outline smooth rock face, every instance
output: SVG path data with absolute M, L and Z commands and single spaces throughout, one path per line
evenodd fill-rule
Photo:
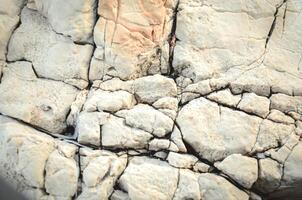
M 302 131 L 302 0 L 228 0 L 76 0 L 0 0 L 0 179 L 6 181 L 17 191 L 29 199 L 38 200 L 156 200 L 254 200 L 301 199 L 302 195 L 302 147 L 301 143 Z

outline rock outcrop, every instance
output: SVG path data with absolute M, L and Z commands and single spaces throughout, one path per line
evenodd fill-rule
M 128 200 L 154 199 L 167 200 L 255 200 L 302 199 L 302 175 L 301 171 L 302 161 L 302 0 L 234 0 L 230 1 L 200 0 L 0 0 L 0 177 L 14 189 L 29 199 Z

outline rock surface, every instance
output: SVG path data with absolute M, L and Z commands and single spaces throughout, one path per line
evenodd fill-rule
M 256 200 L 301 199 L 302 176 L 301 172 L 302 162 L 302 25 L 302 0 L 233 0 L 229 1 L 203 0 L 0 0 L 0 177 L 28 199 L 39 200 L 72 200 L 140 200 L 151 199 L 174 200 L 194 199 L 213 200 Z

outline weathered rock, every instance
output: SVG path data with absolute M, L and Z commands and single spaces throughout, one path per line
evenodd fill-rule
M 96 18 L 96 10 L 97 2 L 94 0 L 67 0 L 63 2 L 59 1 L 47 0 L 35 0 L 35 5 L 37 10 L 46 17 L 49 22 L 51 26 L 57 33 L 61 33 L 72 38 L 73 41 L 80 42 L 92 42 L 92 33 Z
M 203 174 L 200 174 L 198 179 L 200 192 L 201 194 L 201 199 L 207 199 L 212 200 L 216 199 L 233 200 L 248 200 L 249 198 L 247 194 L 243 191 L 240 190 L 225 179 L 219 176 L 212 174 L 207 173 Z
M 280 183 L 282 175 L 282 165 L 272 159 L 266 158 L 267 159 L 263 159 L 259 160 L 259 177 L 255 185 L 257 189 L 264 193 L 268 193 L 273 191 L 277 189 L 280 185 Z
M 149 150 L 153 151 L 166 150 L 170 147 L 171 144 L 169 140 L 165 139 L 158 139 L 156 138 L 154 139 L 149 142 L 149 147 L 148 145 Z
M 272 109 L 276 109 L 282 112 L 286 113 L 293 112 L 291 111 L 296 112 L 300 114 L 302 114 L 302 97 L 300 96 L 294 96 L 296 97 L 286 95 L 284 94 L 273 94 L 271 98 L 270 97 L 271 103 L 271 107 Z
M 172 16 L 176 1 L 172 0 L 165 1 L 161 0 L 153 1 L 149 0 L 145 1 L 139 0 L 132 1 L 128 0 L 124 2 L 105 0 L 99 3 L 98 12 L 100 16 L 94 28 L 94 40 L 96 44 L 98 53 L 94 55 L 91 66 L 90 77 L 91 80 L 102 79 L 105 75 L 119 77 L 123 79 L 132 79 L 148 73 L 168 73 L 168 63 L 169 49 L 167 41 L 169 35 L 172 27 Z
M 268 114 L 267 119 L 269 119 L 273 121 L 279 123 L 292 124 L 296 121 L 294 119 L 289 116 L 286 115 L 280 111 L 273 109 L 272 111 L 271 109 L 269 116 Z
M 75 154 L 74 150 L 72 155 L 65 155 L 64 152 L 60 152 L 59 150 L 55 150 L 50 154 L 46 164 L 45 171 L 46 171 L 45 180 L 45 186 L 47 193 L 59 198 L 70 198 L 76 194 L 77 188 L 79 172 L 79 167 L 78 169 L 77 163 L 74 158 Z M 61 143 L 60 145 L 68 145 L 70 144 L 65 144 Z M 71 148 L 76 148 L 74 147 L 68 147 Z
M 124 109 L 131 109 L 136 103 L 136 101 L 133 95 L 128 92 L 124 91 L 118 91 L 112 92 L 100 90 L 91 90 L 88 96 L 88 98 L 84 106 L 84 110 L 90 111 L 97 111 L 95 110 L 102 111 L 115 112 Z
M 111 116 L 107 123 L 106 123 L 102 126 L 101 131 L 102 145 L 106 147 L 115 148 L 130 148 L 137 149 L 146 148 L 148 143 L 152 136 L 151 134 L 145 131 L 133 128 L 131 128 L 125 124 L 125 120 L 124 119 Z
M 207 96 L 207 98 L 212 100 L 220 104 L 223 104 L 234 107 L 238 107 L 237 106 L 241 99 L 241 95 L 233 95 L 229 89 L 225 89 L 227 90 L 224 90 L 212 93 L 211 94 Z
M 269 114 L 270 102 L 266 97 L 262 97 L 257 95 L 253 93 L 244 93 L 242 97 L 242 99 L 238 105 L 238 108 L 243 110 L 249 113 L 255 114 L 263 118 L 267 118 L 265 117 Z
M 110 152 L 102 151 L 96 152 L 98 155 L 91 159 L 86 165 L 83 171 L 83 180 L 84 186 L 83 191 L 78 198 L 79 200 L 90 199 L 108 199 L 113 191 L 115 183 L 125 168 L 127 163 L 127 156 L 118 156 Z
M 0 115 L 0 171 L 1 177 L 10 183 L 16 190 L 21 191 L 28 189 L 31 187 L 40 188 L 44 188 L 44 172 L 47 160 L 49 156 L 54 149 L 54 139 L 32 128 L 14 120 Z
M 22 61 L 8 64 L 8 67 L 4 69 L 4 73 L 1 81 L 0 88 L 1 97 L 0 100 L 0 111 L 1 113 L 21 120 L 44 129 L 53 133 L 61 133 L 66 127 L 66 122 L 65 120 L 69 111 L 71 103 L 75 100 L 78 90 L 72 86 L 56 81 L 41 79 L 36 77 L 32 67 L 31 63 Z
M 228 108 L 220 106 L 203 98 L 199 98 L 190 102 L 181 109 L 178 116 L 177 121 L 181 130 L 184 140 L 193 147 L 195 151 L 199 153 L 200 156 L 211 161 L 220 160 L 234 153 L 240 153 L 245 154 L 250 152 L 256 140 L 258 130 L 261 120 L 260 118 L 254 116 L 250 116 L 242 112 L 232 110 Z
M 81 88 L 85 88 L 88 84 L 88 77 L 87 77 L 89 65 L 93 47 L 90 45 L 78 45 L 73 43 L 71 39 L 55 33 L 45 18 L 35 11 L 24 8 L 21 14 L 21 25 L 13 34 L 9 44 L 8 53 L 7 57 L 9 61 L 14 61 L 24 59 L 32 62 L 36 74 L 40 77 L 63 81 Z
M 151 159 L 146 157 L 134 157 L 130 162 L 128 166 L 123 174 L 119 180 L 119 185 L 122 189 L 128 193 L 130 199 L 140 199 L 143 197 L 146 199 L 172 199 L 172 198 L 177 187 L 178 177 L 178 170 L 170 166 L 166 163 L 155 159 Z
M 257 180 L 258 176 L 258 164 L 256 159 L 245 156 L 243 156 L 239 154 L 232 154 L 219 163 L 215 163 L 215 167 L 216 167 L 236 181 L 238 183 L 246 188 L 251 188 L 255 181 Z
M 140 104 L 129 110 L 123 110 L 116 113 L 119 116 L 125 118 L 125 123 L 130 126 L 136 128 L 141 129 L 159 137 L 162 137 L 166 135 L 171 132 L 172 132 L 173 126 L 174 123 L 172 119 L 167 116 L 159 111 L 156 110 L 152 107 L 144 104 Z
M 171 166 L 173 166 L 179 168 L 185 168 L 189 169 L 193 167 L 197 162 L 199 160 L 195 156 L 187 154 L 182 154 L 171 152 L 170 152 L 167 158 L 167 160 Z

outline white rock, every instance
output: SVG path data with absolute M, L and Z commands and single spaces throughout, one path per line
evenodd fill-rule
M 232 184 L 225 179 L 219 176 L 212 174 L 206 173 L 204 174 L 200 174 L 198 179 L 200 192 L 201 194 L 201 199 L 218 200 L 220 199 L 229 200 L 248 200 L 249 196 L 243 191 L 242 191 Z
M 138 101 L 144 103 L 153 103 L 161 98 L 166 97 L 175 97 L 177 94 L 177 90 L 175 82 L 171 79 L 160 75 L 156 75 L 152 76 L 149 76 L 140 78 L 135 80 L 134 83 L 134 91 L 136 95 Z
M 212 93 L 207 96 L 207 98 L 212 100 L 221 104 L 224 104 L 229 106 L 236 107 L 241 99 L 241 95 L 233 95 L 229 89 L 225 89 L 227 90 L 223 90 Z
M 61 133 L 66 127 L 66 122 L 65 120 L 69 111 L 71 103 L 75 100 L 78 90 L 72 86 L 56 81 L 40 79 L 36 78 L 31 65 L 29 62 L 16 62 L 8 65 L 8 67 L 4 69 L 4 74 L 1 81 L 0 88 L 1 97 L 0 100 L 0 112 L 2 113 L 21 120 L 44 129 L 53 133 Z
M 125 118 L 125 123 L 130 126 L 136 128 L 141 129 L 159 137 L 162 137 L 166 135 L 172 131 L 174 123 L 172 119 L 160 112 L 156 110 L 152 107 L 148 105 L 142 104 L 137 104 L 133 109 L 127 110 L 123 110 L 116 113 L 119 116 Z
M 250 116 L 242 112 L 232 110 L 218 105 L 203 98 L 199 98 L 190 102 L 181 109 L 178 116 L 177 121 L 182 133 L 184 140 L 193 147 L 195 151 L 202 157 L 211 161 L 219 160 L 228 156 L 234 153 L 240 153 L 244 154 L 250 152 L 256 140 L 258 130 L 261 120 L 260 118 L 254 116 Z
M 30 187 L 40 188 L 44 188 L 44 172 L 47 159 L 54 148 L 54 140 L 50 137 L 28 126 L 7 117 L 0 115 L 0 173 L 1 177 L 10 183 L 16 189 L 20 191 Z
M 209 171 L 211 167 L 208 165 L 202 162 L 198 161 L 198 163 L 197 161 L 193 167 L 193 171 L 197 172 L 206 173 L 204 172 L 209 172 Z
M 153 103 L 153 106 L 157 108 L 158 109 L 164 109 L 177 110 L 178 106 L 178 102 L 176 98 L 168 97 L 164 97 L 160 99 Z
M 265 193 L 271 192 L 278 188 L 280 185 L 280 183 L 282 175 L 282 165 L 272 159 L 266 158 L 267 159 L 263 159 L 259 160 L 259 177 L 256 183 L 256 188 Z
M 243 156 L 239 154 L 232 154 L 219 163 L 215 163 L 214 165 L 221 171 L 229 176 L 241 185 L 246 188 L 251 188 L 258 177 L 258 164 L 256 159 L 245 156 Z
M 68 158 L 63 155 L 57 150 L 55 150 L 55 151 L 51 153 L 47 161 L 46 168 L 45 167 L 46 172 L 45 179 L 45 186 L 47 193 L 52 194 L 50 195 L 68 198 L 72 197 L 76 193 L 77 189 L 79 170 L 77 163 L 73 158 Z
M 152 136 L 151 134 L 142 130 L 131 128 L 125 124 L 125 120 L 115 117 L 111 116 L 108 122 L 103 125 L 101 129 L 101 132 L 102 144 L 104 147 L 119 148 L 129 148 L 138 149 L 147 147 L 147 145 Z
M 187 154 L 182 154 L 171 152 L 168 155 L 167 160 L 169 164 L 175 167 L 180 168 L 185 168 L 189 169 L 193 167 L 197 162 L 199 160 L 195 156 Z
M 193 199 L 201 199 L 201 196 L 199 188 L 198 179 L 198 174 L 186 169 L 181 169 L 179 173 L 179 181 L 177 189 L 174 196 L 173 200 Z
M 238 108 L 245 111 L 249 113 L 252 113 L 264 118 L 269 114 L 270 102 L 268 98 L 259 96 L 253 93 L 244 93 L 242 97 L 242 99 L 238 105 Z
M 96 18 L 96 12 L 97 2 L 94 0 L 66 0 L 62 2 L 59 0 L 35 0 L 36 9 L 45 16 L 51 25 L 55 32 L 64 34 L 71 37 L 73 41 L 80 42 L 91 42 L 92 38 L 92 33 Z
M 97 111 L 95 110 L 102 111 L 115 112 L 124 109 L 131 109 L 136 103 L 136 101 L 133 95 L 128 92 L 124 91 L 119 91 L 111 92 L 99 90 L 91 90 L 88 96 L 88 98 L 84 106 L 84 110 L 90 111 Z
M 180 152 L 182 152 L 186 153 L 187 151 L 186 147 L 182 139 L 182 135 L 181 133 L 177 127 L 178 126 L 174 126 L 173 133 L 172 131 L 171 138 L 172 142 L 175 143 Z
M 289 116 L 286 115 L 280 111 L 273 109 L 272 111 L 271 109 L 269 116 L 268 114 L 267 119 L 269 119 L 273 121 L 279 123 L 292 124 L 296 121 L 294 119 Z
M 287 113 L 291 111 L 298 112 L 296 113 L 302 114 L 302 96 L 295 96 L 295 97 L 282 94 L 273 94 L 270 99 L 271 101 L 271 107 L 272 109 L 276 109 L 282 112 Z
M 172 199 L 172 198 L 177 187 L 178 177 L 178 170 L 170 166 L 166 163 L 158 160 L 145 157 L 134 157 L 130 162 L 124 173 L 122 175 L 119 180 L 119 184 L 122 189 L 128 193 L 130 199 L 141 199 L 142 196 L 145 199 L 157 199 L 159 200 Z
M 80 112 L 81 112 L 84 104 L 86 100 L 88 94 L 88 90 L 83 90 L 79 92 L 79 93 L 76 97 L 75 101 L 71 104 L 71 107 L 70 112 L 67 118 L 67 124 L 71 126 L 76 126 L 76 122 Z
M 149 143 L 149 150 L 154 151 L 164 150 L 168 149 L 170 145 L 170 141 L 167 139 L 158 139 L 156 138 L 152 140 Z
M 93 47 L 90 45 L 78 45 L 73 43 L 71 39 L 57 34 L 53 32 L 50 25 L 45 18 L 35 11 L 24 8 L 21 14 L 21 25 L 13 34 L 9 44 L 8 53 L 7 57 L 9 61 L 14 61 L 24 59 L 31 61 L 38 76 L 66 82 L 81 88 L 85 88 L 88 84 L 88 77 L 87 77 L 89 65 Z

